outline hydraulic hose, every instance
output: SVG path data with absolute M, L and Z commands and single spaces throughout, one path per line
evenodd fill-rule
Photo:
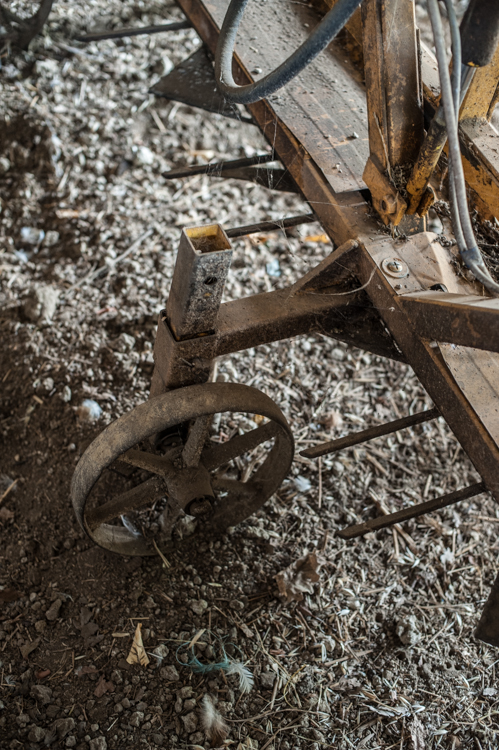
M 449 176 L 452 220 L 460 254 L 465 264 L 482 284 L 493 294 L 499 295 L 499 284 L 493 280 L 484 262 L 476 242 L 468 209 L 465 180 L 460 151 L 457 114 L 460 99 L 456 93 L 457 76 L 452 85 L 447 65 L 446 46 L 438 0 L 428 0 L 428 9 L 434 38 L 448 138 L 449 158 Z M 451 24 L 451 33 L 455 56 L 456 66 L 459 65 L 460 55 L 459 43 L 456 50 L 455 23 L 455 12 L 452 4 L 449 0 L 446 4 Z
M 286 60 L 273 71 L 260 80 L 248 85 L 238 86 L 234 81 L 232 73 L 233 56 L 237 32 L 243 16 L 248 0 L 232 0 L 225 16 L 218 42 L 215 59 L 215 75 L 218 88 L 230 102 L 244 104 L 250 104 L 265 98 L 274 93 L 290 81 L 304 69 L 319 53 L 323 51 L 344 26 L 361 3 L 361 0 L 339 0 L 316 27 L 306 41 Z

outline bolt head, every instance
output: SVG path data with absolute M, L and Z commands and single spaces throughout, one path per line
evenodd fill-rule
M 388 270 L 389 270 L 396 273 L 402 271 L 403 267 L 401 263 L 398 260 L 394 259 L 389 261 L 386 265 Z
M 409 275 L 409 269 L 406 263 L 402 259 L 398 258 L 389 257 L 384 259 L 381 264 L 382 269 L 386 275 L 395 278 L 403 278 Z

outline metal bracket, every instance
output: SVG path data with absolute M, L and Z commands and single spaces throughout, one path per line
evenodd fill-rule
M 226 100 L 219 92 L 216 85 L 212 61 L 206 47 L 203 45 L 189 57 L 178 65 L 150 89 L 151 94 L 225 116 L 234 119 L 253 124 L 253 119 L 241 113 L 237 106 Z

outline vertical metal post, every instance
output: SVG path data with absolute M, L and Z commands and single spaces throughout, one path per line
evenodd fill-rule
M 413 0 L 364 0 L 362 7 L 364 62 L 368 108 L 370 155 L 364 175 L 364 179 L 372 194 L 375 207 L 385 223 L 400 224 L 406 209 L 406 203 L 397 189 L 405 185 L 410 170 L 418 154 L 424 134 L 422 105 L 418 58 L 418 44 Z
M 215 343 L 216 324 L 225 284 L 232 258 L 232 247 L 221 225 L 215 224 L 209 226 L 186 228 L 182 232 L 169 297 L 165 309 L 160 315 L 155 345 L 155 359 L 156 363 L 151 386 L 150 397 L 156 396 L 169 389 L 208 381 Z M 182 343 L 196 339 L 195 349 L 196 355 L 193 361 L 187 361 Z

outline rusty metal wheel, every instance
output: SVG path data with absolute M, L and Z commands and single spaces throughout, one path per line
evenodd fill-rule
M 71 498 L 78 521 L 87 534 L 101 547 L 124 555 L 151 555 L 156 553 L 156 547 L 166 552 L 186 543 L 192 543 L 192 535 L 203 535 L 208 538 L 239 523 L 260 508 L 278 488 L 289 470 L 293 458 L 294 441 L 286 419 L 276 404 L 267 396 L 256 389 L 238 384 L 210 383 L 182 388 L 153 398 L 111 424 L 91 443 L 77 465 L 71 487 Z M 160 433 L 170 435 L 169 446 L 161 453 L 143 449 L 145 441 Z M 152 524 L 154 531 L 150 533 L 143 512 L 155 504 L 157 521 Z M 214 422 L 218 422 L 219 437 L 209 437 Z M 118 480 L 125 483 L 125 490 L 117 489 Z M 120 467 L 139 475 L 130 477 Z M 219 430 L 222 423 L 232 435 Z M 252 428 L 241 434 L 242 426 Z

